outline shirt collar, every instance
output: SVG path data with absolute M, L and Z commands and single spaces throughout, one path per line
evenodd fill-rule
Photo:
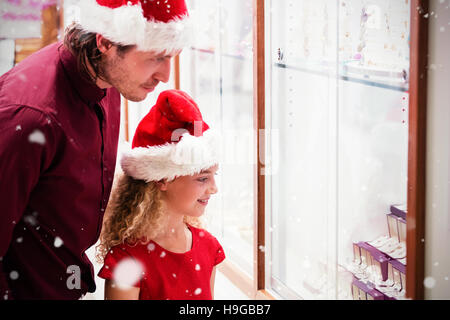
M 61 44 L 58 49 L 60 57 L 60 60 L 72 85 L 78 93 L 81 98 L 84 102 L 90 106 L 98 103 L 105 97 L 106 93 L 106 89 L 102 89 L 92 82 L 84 78 L 78 69 L 77 62 L 75 58 L 70 51 Z

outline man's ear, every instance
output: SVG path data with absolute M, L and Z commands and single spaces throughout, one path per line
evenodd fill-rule
M 111 49 L 113 45 L 111 41 L 107 39 L 100 34 L 96 34 L 96 41 L 97 47 L 101 53 L 104 53 Z

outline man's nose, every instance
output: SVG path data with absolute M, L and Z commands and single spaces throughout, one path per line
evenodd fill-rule
M 166 83 L 168 82 L 170 78 L 171 62 L 171 58 L 166 58 L 159 66 L 154 76 L 154 78 L 158 80 L 159 81 Z

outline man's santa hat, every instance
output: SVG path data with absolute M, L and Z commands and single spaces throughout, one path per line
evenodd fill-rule
M 192 27 L 189 17 L 187 8 L 184 0 L 81 0 L 79 3 L 80 10 L 78 22 L 84 30 L 101 34 L 110 41 L 123 45 L 137 45 L 138 50 L 147 51 L 168 52 L 181 49 L 190 43 L 191 31 Z
M 123 153 L 121 160 L 121 166 L 124 173 L 136 179 L 147 181 L 159 181 L 163 179 L 170 181 L 179 176 L 193 175 L 211 167 L 218 163 L 218 155 L 219 141 L 217 136 L 203 120 L 202 115 L 196 103 L 187 93 L 179 90 L 169 90 L 161 92 L 156 103 L 138 125 L 132 143 L 131 149 Z

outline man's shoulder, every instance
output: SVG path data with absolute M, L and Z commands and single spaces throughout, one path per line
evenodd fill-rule
M 25 59 L 6 73 L 0 77 L 0 106 L 11 105 L 21 105 L 30 106 L 36 109 L 43 108 L 44 105 L 56 100 L 52 97 L 57 94 L 58 88 L 64 80 L 62 75 L 63 71 L 59 62 L 59 54 L 58 50 L 60 43 L 55 43 L 41 49 Z

